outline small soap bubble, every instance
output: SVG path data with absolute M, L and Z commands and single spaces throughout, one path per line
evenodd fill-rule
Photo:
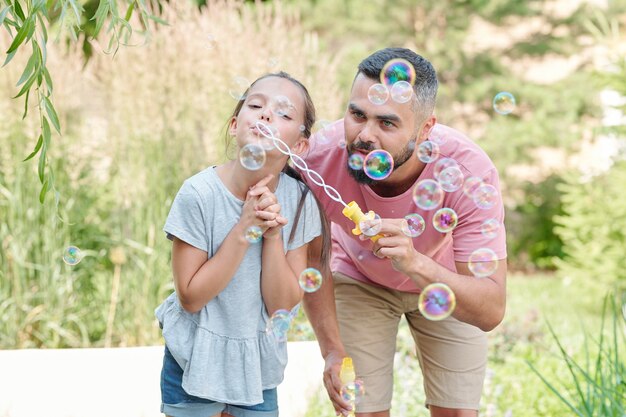
M 83 256 L 81 251 L 78 247 L 74 246 L 69 246 L 64 249 L 63 260 L 67 265 L 74 266 L 76 265 L 82 260 Z
M 381 84 L 373 84 L 368 90 L 368 98 L 370 102 L 376 105 L 382 105 L 388 100 L 389 96 L 389 90 L 385 85 Z
M 270 108 L 272 112 L 276 115 L 280 117 L 289 116 L 287 117 L 292 117 L 295 111 L 295 107 L 287 97 L 282 95 L 277 96 L 273 97 L 270 103 Z
M 424 210 L 433 210 L 443 203 L 444 192 L 439 183 L 431 179 L 426 179 L 418 182 L 413 189 L 413 200 L 416 206 Z
M 251 226 L 246 229 L 245 234 L 245 239 L 250 243 L 257 243 L 261 241 L 263 233 L 262 229 L 258 226 L 254 225 L 256 226 Z
M 266 154 L 265 150 L 262 145 L 254 143 L 248 143 L 240 149 L 239 155 L 239 159 L 242 166 L 247 169 L 252 171 L 260 169 L 265 164 L 266 158 Z
M 299 278 L 299 285 L 305 292 L 310 293 L 317 291 L 321 287 L 322 281 L 322 274 L 317 269 L 313 268 L 308 268 L 300 273 Z
M 436 162 L 433 170 L 433 174 L 434 178 L 438 180 L 439 178 L 440 173 L 447 168 L 455 166 L 458 167 L 458 165 L 456 161 L 450 158 L 441 158 Z
M 411 84 L 406 81 L 398 81 L 392 85 L 390 93 L 391 98 L 396 102 L 401 104 L 406 103 L 410 101 L 413 94 L 413 88 Z
M 290 327 L 291 321 L 291 316 L 289 311 L 284 309 L 279 309 L 274 312 L 268 321 L 266 331 L 271 332 L 276 338 L 279 342 L 283 342 L 287 340 L 287 335 Z
M 405 235 L 409 237 L 414 238 L 420 236 L 424 232 L 426 225 L 424 218 L 419 214 L 413 213 L 405 216 L 404 218 L 406 222 L 402 224 L 402 230 Z
M 507 92 L 500 92 L 493 98 L 493 107 L 496 112 L 502 115 L 507 115 L 514 111 L 516 104 L 515 97 L 511 93 Z
M 360 403 L 364 396 L 365 392 L 365 387 L 363 381 L 357 378 L 354 382 L 349 382 L 345 384 L 341 387 L 340 393 L 343 400 L 349 403 L 356 405 Z
M 236 100 L 241 100 L 245 99 L 245 93 L 249 87 L 250 83 L 245 77 L 237 76 L 232 79 L 230 85 L 229 90 L 229 94 Z
M 492 249 L 486 248 L 479 248 L 470 255 L 468 263 L 468 267 L 475 277 L 486 277 L 492 275 L 497 270 L 498 264 L 498 259 L 496 253 Z
M 425 163 L 429 163 L 433 162 L 439 158 L 440 151 L 439 147 L 436 143 L 428 140 L 421 142 L 418 146 L 417 155 L 420 160 Z
M 370 152 L 364 159 L 364 170 L 366 175 L 370 178 L 376 180 L 382 180 L 388 177 L 392 173 L 394 165 L 393 158 L 390 153 L 381 149 Z
M 458 215 L 453 209 L 449 208 L 440 208 L 435 214 L 432 219 L 434 228 L 438 231 L 442 233 L 447 233 L 451 231 L 455 228 L 458 223 Z
M 353 170 L 358 171 L 362 170 L 363 168 L 364 159 L 362 155 L 358 153 L 353 153 L 355 154 L 350 155 L 348 161 L 349 168 Z
M 497 235 L 499 231 L 500 227 L 500 222 L 496 219 L 492 218 L 484 221 L 481 225 L 480 228 L 481 233 L 485 238 L 490 239 L 494 239 Z
M 337 146 L 341 149 L 345 149 L 346 147 L 346 143 L 345 139 L 342 139 L 338 141 Z
M 439 173 L 438 181 L 444 191 L 449 192 L 453 192 L 459 190 L 462 186 L 464 182 L 464 176 L 460 168 L 457 165 L 446 168 Z
M 391 86 L 401 81 L 405 81 L 411 86 L 415 83 L 416 77 L 416 73 L 412 64 L 406 60 L 401 58 L 396 58 L 388 61 L 383 68 L 380 74 L 381 83 L 387 86 Z
M 468 197 L 473 199 L 474 194 L 477 189 L 482 185 L 483 185 L 483 180 L 480 178 L 475 176 L 471 176 L 471 177 L 466 178 L 464 183 L 463 190 L 464 194 Z
M 486 210 L 492 208 L 496 203 L 498 199 L 498 193 L 496 188 L 493 185 L 484 183 L 476 189 L 473 195 L 473 200 L 476 206 L 480 209 Z
M 359 223 L 359 227 L 363 235 L 370 237 L 375 236 L 380 230 L 382 225 L 382 221 L 380 216 L 370 211 L 364 215 L 363 219 Z
M 450 316 L 453 312 L 456 306 L 456 299 L 455 295 L 448 285 L 441 283 L 433 283 L 425 287 L 420 294 L 418 301 L 419 310 L 426 319 L 435 321 L 444 319 Z

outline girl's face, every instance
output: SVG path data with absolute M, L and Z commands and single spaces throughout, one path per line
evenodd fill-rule
M 299 87 L 287 79 L 270 76 L 256 82 L 249 90 L 239 114 L 231 120 L 229 131 L 231 135 L 235 136 L 239 147 L 255 142 L 264 137 L 255 125 L 260 122 L 270 127 L 274 134 L 288 145 L 294 153 L 300 153 L 307 142 L 301 130 L 304 120 L 304 114 L 305 104 L 303 94 Z

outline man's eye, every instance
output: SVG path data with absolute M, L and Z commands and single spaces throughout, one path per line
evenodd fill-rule
M 387 120 L 385 120 L 383 121 L 382 122 L 385 127 L 392 127 L 394 126 L 393 123 Z

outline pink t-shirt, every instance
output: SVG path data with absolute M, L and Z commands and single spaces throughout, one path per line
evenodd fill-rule
M 496 254 L 498 259 L 506 259 L 506 243 L 504 225 L 504 214 L 497 171 L 489 157 L 474 142 L 458 131 L 438 123 L 431 133 L 430 138 L 439 138 L 440 158 L 450 158 L 456 161 L 465 178 L 478 177 L 498 190 L 497 202 L 491 209 L 479 209 L 470 197 L 465 196 L 462 186 L 458 191 L 444 193 L 443 203 L 434 210 L 422 210 L 413 202 L 413 186 L 399 196 L 387 198 L 379 196 L 368 186 L 356 182 L 347 170 L 347 150 L 338 144 L 344 140 L 343 118 L 312 136 L 309 152 L 303 156 L 309 168 L 319 173 L 326 183 L 336 189 L 347 204 L 354 200 L 365 214 L 371 209 L 382 218 L 403 218 L 406 214 L 417 213 L 424 218 L 426 225 L 425 231 L 413 240 L 415 249 L 452 271 L 456 272 L 455 261 L 466 263 L 474 250 L 481 248 L 491 248 Z M 353 222 L 342 214 L 343 205 L 333 200 L 303 173 L 312 190 L 319 199 L 331 224 L 332 246 L 331 269 L 363 282 L 408 292 L 419 292 L 418 288 L 406 275 L 393 269 L 390 260 L 377 258 L 372 252 L 373 243 L 369 240 L 362 241 L 350 231 L 355 227 Z M 458 215 L 458 224 L 452 231 L 444 234 L 436 230 L 432 224 L 436 210 L 443 207 L 452 208 Z M 500 225 L 495 238 L 481 232 L 481 226 L 487 219 L 495 219 Z M 427 164 L 417 181 L 434 178 L 435 161 Z

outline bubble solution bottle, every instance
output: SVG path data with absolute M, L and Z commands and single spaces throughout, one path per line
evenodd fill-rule
M 351 357 L 344 357 L 342 363 L 341 369 L 339 375 L 340 379 L 342 383 L 342 396 L 344 400 L 348 400 L 352 408 L 352 409 L 348 415 L 348 417 L 355 417 L 355 401 L 356 397 L 355 382 L 356 376 L 353 364 Z

